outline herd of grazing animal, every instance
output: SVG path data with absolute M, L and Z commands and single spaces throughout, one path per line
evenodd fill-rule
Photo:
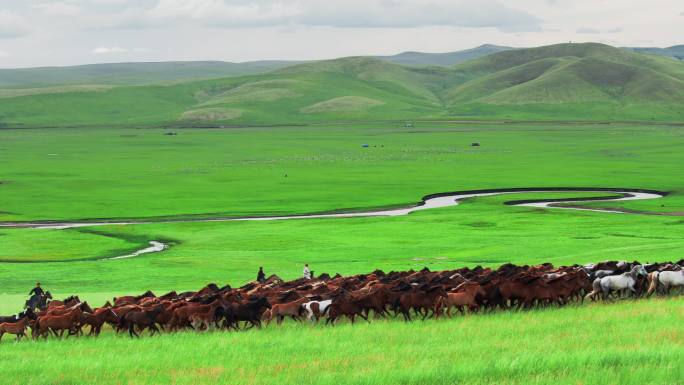
M 406 322 L 416 318 L 451 316 L 454 309 L 459 313 L 555 306 L 562 306 L 572 302 L 592 301 L 669 294 L 673 288 L 684 288 L 684 259 L 676 263 L 644 264 L 612 261 L 595 264 L 558 267 L 548 264 L 529 266 L 503 265 L 496 269 L 477 267 L 434 272 L 427 269 L 385 273 L 379 269 L 368 274 L 348 276 L 322 274 L 319 278 L 284 281 L 274 275 L 262 283 L 252 282 L 239 288 L 210 284 L 200 290 L 180 293 L 172 292 L 158 296 L 149 291 L 141 295 L 119 297 L 99 308 L 94 309 L 74 295 L 62 301 L 52 301 L 37 310 L 29 307 L 16 316 L 0 317 L 0 340 L 5 333 L 14 334 L 19 341 L 30 327 L 33 339 L 82 335 L 85 327 L 89 335 L 98 336 L 106 323 L 117 333 L 126 332 L 132 337 L 138 337 L 147 329 L 150 334 L 188 330 L 204 331 L 213 329 L 240 330 L 262 327 L 262 322 L 270 323 L 273 319 L 279 324 L 287 318 L 314 323 L 324 318 L 326 324 L 334 325 L 340 318 L 348 318 L 353 324 L 358 316 L 367 321 L 373 317 L 402 317 Z

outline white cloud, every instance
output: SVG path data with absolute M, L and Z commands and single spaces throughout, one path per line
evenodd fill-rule
M 236 1 L 228 2 L 221 0 L 158 0 L 157 4 L 142 15 L 149 22 L 156 23 L 171 20 L 187 21 L 204 23 L 209 25 L 231 27 L 254 26 L 275 25 L 289 22 L 303 11 L 299 3 L 288 3 L 277 1 Z
M 598 34 L 602 32 L 597 29 L 583 27 L 576 30 L 576 33 L 583 34 Z
M 143 48 L 135 48 L 129 49 L 116 46 L 108 47 L 104 46 L 100 46 L 90 51 L 95 54 L 108 54 L 133 53 L 144 53 L 151 52 L 147 49 Z
M 157 26 L 171 22 L 182 22 L 215 27 L 257 27 L 290 25 L 338 27 L 345 28 L 407 28 L 435 26 L 470 27 L 474 28 L 491 27 L 504 31 L 526 31 L 539 30 L 541 20 L 527 12 L 503 4 L 498 0 L 482 0 L 475 2 L 464 0 L 433 0 L 429 2 L 414 0 L 349 0 L 333 3 L 328 1 L 312 0 L 285 1 L 281 0 L 157 0 L 154 6 L 141 12 L 131 12 L 128 22 L 122 25 Z
M 99 54 L 123 53 L 128 52 L 128 50 L 123 48 L 114 46 L 115 47 L 106 47 L 102 46 L 96 48 L 92 50 L 92 53 Z
M 7 58 L 12 56 L 11 53 L 10 53 L 6 51 L 0 50 L 0 58 Z
M 496 0 L 482 0 L 475 2 L 463 0 L 436 0 L 428 2 L 401 0 L 349 0 L 334 8 L 323 2 L 311 1 L 305 12 L 299 16 L 298 21 L 303 24 L 310 25 L 324 25 L 338 27 L 356 27 L 397 28 L 435 26 L 467 27 L 474 28 L 492 27 L 504 31 L 526 31 L 539 30 L 541 20 L 527 12 L 510 7 Z
M 28 34 L 28 30 L 26 21 L 20 16 L 16 13 L 4 10 L 0 10 L 0 38 L 9 38 L 20 37 Z
M 683 43 L 684 30 L 682 0 L 654 0 L 649 3 L 638 0 L 226 0 L 0 0 L 0 48 L 12 55 L 0 61 L 1 67 L 21 67 L 41 65 L 61 65 L 113 61 L 217 60 L 238 61 L 266 59 L 317 59 L 356 55 L 383 55 L 406 51 L 446 52 L 469 48 L 486 43 L 521 47 L 542 45 L 568 41 L 604 41 L 617 46 L 640 46 L 644 45 L 671 46 Z M 151 47 L 151 51 L 134 47 Z
M 613 28 L 609 29 L 604 29 L 588 28 L 584 27 L 576 30 L 576 33 L 581 34 L 593 34 L 614 33 L 619 33 L 623 31 L 624 30 L 620 27 Z
M 32 8 L 36 9 L 48 15 L 61 16 L 75 16 L 80 14 L 83 12 L 83 8 L 71 1 L 56 1 L 54 2 L 48 2 L 40 3 L 32 5 Z

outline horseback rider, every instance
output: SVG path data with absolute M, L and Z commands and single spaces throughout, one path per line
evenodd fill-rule
M 266 281 L 265 274 L 263 270 L 263 267 L 260 267 L 257 276 L 257 282 L 262 283 L 263 283 Z
M 36 285 L 29 293 L 30 298 L 26 300 L 24 308 L 34 310 L 36 307 L 42 310 L 47 306 L 47 301 L 52 298 L 52 297 L 49 291 L 44 291 L 41 286 L 40 282 L 37 282 Z
M 29 296 L 34 296 L 32 295 L 41 296 L 44 294 L 44 290 L 41 287 L 41 286 L 40 282 L 37 282 L 35 287 L 29 292 Z

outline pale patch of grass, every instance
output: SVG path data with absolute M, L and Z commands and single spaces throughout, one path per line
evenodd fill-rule
M 358 96 L 343 96 L 316 103 L 312 105 L 301 108 L 300 111 L 304 113 L 321 113 L 344 112 L 354 112 L 363 111 L 375 106 L 378 106 L 384 104 L 382 101 L 370 98 Z

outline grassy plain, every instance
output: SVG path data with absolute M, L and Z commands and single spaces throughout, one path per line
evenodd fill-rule
M 288 214 L 413 204 L 429 193 L 470 189 L 543 186 L 625 187 L 658 189 L 673 192 L 666 199 L 619 203 L 622 207 L 674 213 L 684 211 L 681 180 L 684 134 L 679 127 L 655 126 L 446 125 L 425 123 L 411 129 L 388 125 L 283 127 L 258 129 L 178 130 L 177 136 L 165 136 L 163 130 L 77 129 L 49 130 L 0 130 L 3 169 L 0 175 L 1 220 L 21 220 L 137 217 L 153 220 L 194 217 Z M 252 279 L 259 265 L 285 278 L 298 277 L 301 264 L 309 261 L 317 272 L 360 273 L 375 269 L 448 268 L 462 265 L 553 262 L 571 264 L 610 259 L 679 260 L 683 242 L 681 217 L 671 216 L 609 214 L 503 206 L 505 200 L 537 197 L 586 196 L 579 193 L 518 195 L 473 199 L 457 207 L 419 212 L 405 217 L 303 220 L 257 222 L 167 223 L 60 230 L 0 229 L 0 261 L 41 263 L 1 263 L 0 271 L 6 307 L 14 309 L 35 280 L 42 280 L 58 297 L 78 293 L 100 301 L 112 294 L 198 288 L 209 282 L 240 284 Z M 98 261 L 145 247 L 150 239 L 171 243 L 168 251 L 126 260 Z M 474 140 L 483 144 L 478 148 L 469 147 Z

